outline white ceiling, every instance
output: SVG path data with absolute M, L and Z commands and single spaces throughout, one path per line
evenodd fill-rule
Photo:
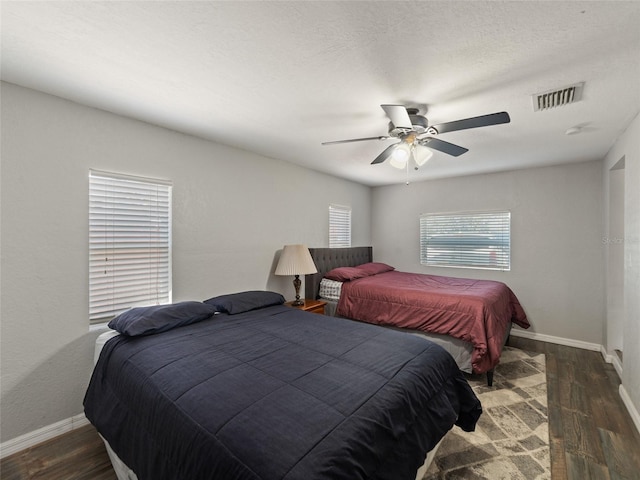
M 431 125 L 501 111 L 510 113 L 510 124 L 442 134 L 441 139 L 467 147 L 470 151 L 456 159 L 438 151 L 421 170 L 408 172 L 410 181 L 601 159 L 640 110 L 640 1 L 473 1 L 369 2 L 358 1 L 146 2 L 51 2 L 1 1 L 2 79 L 85 104 L 370 185 L 402 183 L 408 174 L 385 164 L 369 164 L 392 140 L 321 146 L 323 141 L 386 135 L 388 120 L 379 104 L 393 103 L 422 107 Z M 586 82 L 580 103 L 534 113 L 531 95 L 578 82 Z M 580 134 L 564 135 L 568 127 L 584 126 Z

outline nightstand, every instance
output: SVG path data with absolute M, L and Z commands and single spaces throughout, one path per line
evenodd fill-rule
M 325 306 L 327 302 L 319 300 L 310 300 L 304 299 L 304 305 L 298 306 L 292 306 L 293 301 L 286 302 L 285 305 L 293 308 L 297 308 L 308 312 L 320 314 L 325 314 Z

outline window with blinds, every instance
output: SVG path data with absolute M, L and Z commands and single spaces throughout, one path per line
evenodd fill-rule
M 351 247 L 351 208 L 349 207 L 331 204 L 329 207 L 329 248 Z
M 90 172 L 89 205 L 89 320 L 94 323 L 105 321 L 132 307 L 170 303 L 172 290 L 171 279 L 171 199 L 172 187 L 170 182 L 95 171 Z
M 422 265 L 433 266 L 487 269 L 506 271 L 510 270 L 510 212 L 505 211 L 497 212 L 476 212 L 421 214 L 420 219 L 420 260 Z

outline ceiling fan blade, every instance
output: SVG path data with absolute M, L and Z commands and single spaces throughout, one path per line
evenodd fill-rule
M 487 126 L 508 123 L 510 122 L 510 118 L 507 112 L 501 112 L 455 121 L 432 126 L 438 133 L 442 133 Z
M 419 144 L 442 152 L 455 157 L 462 155 L 469 150 L 465 148 L 436 138 L 430 137 L 419 140 Z
M 381 106 L 391 121 L 395 128 L 404 128 L 412 130 L 413 128 L 410 118 L 405 106 L 401 105 L 390 105 L 386 104 Z
M 334 141 L 324 142 L 320 143 L 323 145 L 339 144 L 363 141 L 374 140 L 385 140 L 391 137 L 387 136 L 377 136 L 375 137 L 371 137 L 352 139 Z
M 397 145 L 398 145 L 402 142 L 399 142 L 388 147 L 370 163 L 373 164 L 371 165 L 376 164 L 383 163 L 387 158 L 391 156 Z

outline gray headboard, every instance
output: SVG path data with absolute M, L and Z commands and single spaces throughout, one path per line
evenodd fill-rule
M 320 282 L 326 273 L 335 268 L 342 266 L 356 266 L 373 261 L 371 245 L 366 247 L 332 248 L 308 248 L 318 271 L 316 274 L 305 275 L 305 298 L 310 299 L 316 299 L 318 296 Z

